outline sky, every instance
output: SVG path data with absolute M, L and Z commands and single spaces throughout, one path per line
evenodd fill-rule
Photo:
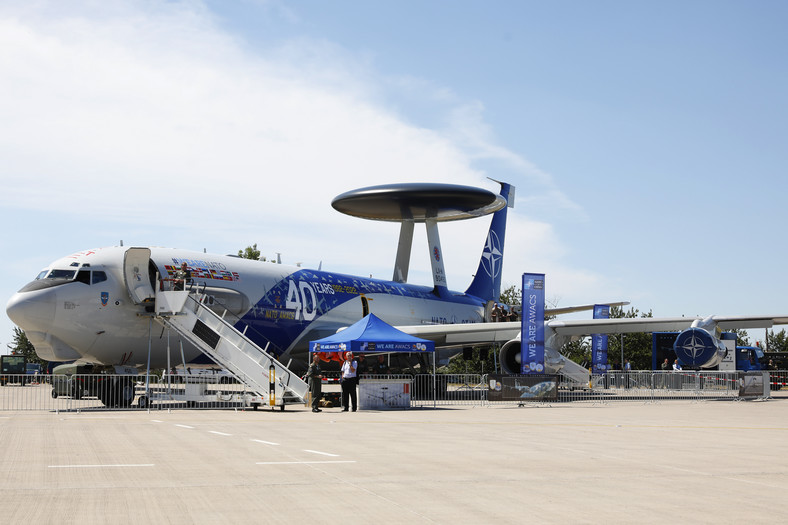
M 391 278 L 399 226 L 344 216 L 331 208 L 332 198 L 353 188 L 402 182 L 457 183 L 497 191 L 496 179 L 516 186 L 515 208 L 510 210 L 504 260 L 504 286 L 520 286 L 522 272 L 545 272 L 548 307 L 630 300 L 632 307 L 655 316 L 786 314 L 785 241 L 788 146 L 788 4 L 781 1 L 610 1 L 450 0 L 379 2 L 348 0 L 32 1 L 0 3 L 0 250 L 4 262 L 0 290 L 4 303 L 51 261 L 85 249 L 107 246 L 167 246 L 228 255 L 255 243 L 266 257 L 336 272 Z M 490 218 L 442 224 L 441 235 L 449 288 L 464 291 L 476 269 Z M 431 285 L 425 234 L 417 229 L 409 281 Z M 0 318 L 1 349 L 12 341 L 13 323 L 4 314 Z

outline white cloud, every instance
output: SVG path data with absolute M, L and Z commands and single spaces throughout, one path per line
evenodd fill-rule
M 356 56 L 331 43 L 300 38 L 268 50 L 256 49 L 215 27 L 210 14 L 199 2 L 161 3 L 39 3 L 30 8 L 0 8 L 0 65 L 5 75 L 0 87 L 0 146 L 4 187 L 0 201 L 5 210 L 43 210 L 77 216 L 87 213 L 113 222 L 117 239 L 134 235 L 138 243 L 165 244 L 176 234 L 179 247 L 232 252 L 256 241 L 268 256 L 278 251 L 312 266 L 323 260 L 324 268 L 390 278 L 397 238 L 397 226 L 346 218 L 330 209 L 331 198 L 354 187 L 396 182 L 425 181 L 491 186 L 477 162 L 505 163 L 516 178 L 536 181 L 510 217 L 504 280 L 516 285 L 524 268 L 554 272 L 567 252 L 550 225 L 526 218 L 529 200 L 549 199 L 560 206 L 578 209 L 562 194 L 550 176 L 496 143 L 479 103 L 464 101 L 439 86 L 423 96 L 442 100 L 449 126 L 443 130 L 417 127 L 389 108 L 397 106 L 383 95 L 393 86 L 378 84 L 368 58 Z M 488 220 L 474 220 L 441 229 L 451 288 L 464 289 L 476 269 Z M 428 275 L 426 244 L 418 231 L 411 273 L 413 277 Z M 565 268 L 561 277 L 581 288 L 593 289 L 599 279 Z M 74 250 L 92 247 L 93 240 L 74 239 Z

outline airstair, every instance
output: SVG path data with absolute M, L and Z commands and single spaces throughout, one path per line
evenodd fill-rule
M 308 385 L 290 370 L 236 329 L 227 321 L 202 303 L 204 295 L 188 291 L 160 291 L 155 292 L 155 320 L 178 333 L 181 337 L 194 345 L 218 364 L 226 369 L 250 390 L 258 395 L 257 402 L 252 401 L 251 405 L 279 406 L 283 411 L 286 404 L 304 403 L 308 393 Z
M 588 386 L 590 378 L 590 373 L 587 369 L 562 355 L 557 351 L 549 348 L 545 348 L 545 358 L 548 368 L 557 369 L 557 373 L 573 383 L 575 388 L 584 388 Z

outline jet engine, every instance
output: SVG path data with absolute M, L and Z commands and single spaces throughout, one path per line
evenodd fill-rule
M 674 343 L 673 348 L 679 361 L 684 367 L 695 368 L 710 368 L 716 366 L 723 360 L 727 353 L 727 348 L 721 340 L 710 333 L 705 329 L 698 326 L 694 326 L 685 330 L 678 335 Z
M 503 374 L 520 374 L 522 354 L 521 349 L 521 333 L 515 338 L 505 343 L 501 348 L 499 352 L 499 361 Z M 548 345 L 545 345 L 545 366 L 544 373 L 549 374 L 559 373 L 560 370 L 565 370 L 567 365 L 573 367 L 578 367 L 587 375 L 587 371 L 567 359 Z
M 521 342 L 518 334 L 518 337 L 505 343 L 501 348 L 499 352 L 499 361 L 503 374 L 521 374 Z

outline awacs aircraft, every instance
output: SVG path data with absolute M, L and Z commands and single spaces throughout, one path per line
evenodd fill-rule
M 176 249 L 127 247 L 120 246 L 83 251 L 54 261 L 10 299 L 5 310 L 13 322 L 23 329 L 40 357 L 49 361 L 71 361 L 140 368 L 147 365 L 150 344 L 150 368 L 166 367 L 168 338 L 161 327 L 151 331 L 152 300 L 156 290 L 169 282 L 184 262 L 191 273 L 190 288 L 204 295 L 202 301 L 225 316 L 237 329 L 295 371 L 306 369 L 308 342 L 331 334 L 352 324 L 371 311 L 386 322 L 407 333 L 436 341 L 436 347 L 451 351 L 476 344 L 501 343 L 500 360 L 504 373 L 520 372 L 520 322 L 489 322 L 492 305 L 499 299 L 507 208 L 513 205 L 513 187 L 502 182 L 500 194 L 463 186 L 426 184 L 382 186 L 357 190 L 339 196 L 332 203 L 338 210 L 365 218 L 402 222 L 393 280 L 382 280 Z M 788 323 L 788 315 L 760 317 L 659 318 L 556 321 L 545 321 L 546 373 L 560 373 L 587 382 L 588 371 L 559 354 L 560 347 L 572 338 L 591 334 L 683 330 L 676 343 L 702 366 L 714 366 L 726 348 L 719 339 L 719 329 L 767 327 Z M 451 292 L 447 287 L 436 223 L 493 213 L 474 279 L 465 292 Z M 409 284 L 407 278 L 414 223 L 426 223 L 434 285 L 428 286 Z M 200 359 L 200 350 L 186 345 L 183 356 L 187 363 Z M 545 311 L 548 315 L 593 308 L 589 306 Z
M 368 188 L 344 194 L 333 201 L 339 210 L 374 219 L 401 221 L 402 227 L 393 280 L 382 280 L 176 249 L 128 247 L 118 246 L 82 251 L 54 261 L 10 299 L 6 308 L 9 318 L 24 330 L 40 357 L 49 361 L 79 361 L 106 365 L 146 367 L 151 339 L 150 368 L 167 367 L 165 351 L 168 339 L 157 325 L 151 338 L 149 320 L 155 291 L 169 283 L 184 262 L 191 273 L 190 288 L 206 296 L 203 302 L 232 321 L 236 328 L 296 371 L 306 368 L 308 342 L 331 334 L 355 322 L 371 311 L 391 325 L 405 326 L 443 323 L 481 325 L 488 319 L 493 302 L 499 299 L 507 204 L 512 205 L 513 187 L 502 183 L 500 194 L 457 185 L 415 184 Z M 489 214 L 493 214 L 475 277 L 466 292 L 452 292 L 447 288 L 436 222 Z M 426 223 L 435 285 L 425 286 L 406 283 L 414 222 Z M 187 364 L 200 357 L 197 348 L 184 348 Z M 364 208 L 371 203 L 373 212 Z

